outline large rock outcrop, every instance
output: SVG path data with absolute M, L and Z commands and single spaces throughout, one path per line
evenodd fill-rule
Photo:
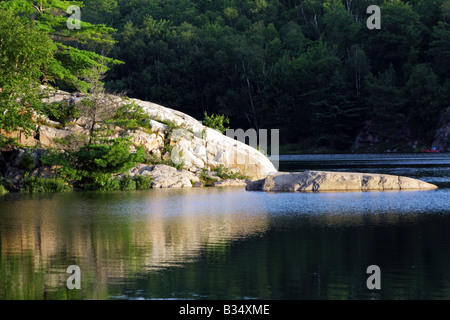
M 201 122 L 190 116 L 179 111 L 168 108 L 149 102 L 136 99 L 123 98 L 111 95 L 105 97 L 103 104 L 113 105 L 112 110 L 128 104 L 133 104 L 140 107 L 148 116 L 148 122 L 151 128 L 151 133 L 144 130 L 126 130 L 122 128 L 108 126 L 109 138 L 116 138 L 120 136 L 132 136 L 132 141 L 136 146 L 141 145 L 151 154 L 160 154 L 168 142 L 172 148 L 172 154 L 167 156 L 176 162 L 183 163 L 186 170 L 193 172 L 198 172 L 213 169 L 222 165 L 229 169 L 238 171 L 252 179 L 259 179 L 277 171 L 271 161 L 259 151 L 247 145 L 232 138 L 228 137 L 213 129 L 203 126 Z M 16 138 L 18 143 L 24 146 L 50 148 L 62 148 L 60 141 L 69 141 L 77 147 L 87 143 L 92 123 L 88 118 L 82 117 L 72 120 L 65 126 L 44 117 L 36 127 L 36 132 L 29 137 L 20 132 L 4 134 L 10 137 Z M 44 103 L 64 103 L 68 105 L 79 103 L 83 97 L 57 90 L 49 98 L 44 99 Z M 96 123 L 94 129 L 102 129 L 102 123 Z
M 436 189 L 437 186 L 419 180 L 406 177 L 378 174 L 316 171 L 306 171 L 299 173 L 279 173 L 267 176 L 265 179 L 255 181 L 246 186 L 246 191 L 253 191 L 291 192 L 325 192 L 348 191 L 375 191 L 398 190 L 429 190 Z
M 181 112 L 152 103 L 135 99 L 130 100 L 142 108 L 154 122 L 170 122 L 179 127 L 171 133 L 169 137 L 172 145 L 177 147 L 176 152 L 182 160 L 187 168 L 191 170 L 213 168 L 223 165 L 230 169 L 235 169 L 248 176 L 254 179 L 259 179 L 277 171 L 271 161 L 259 151 L 245 144 L 208 127 L 203 126 L 201 122 Z

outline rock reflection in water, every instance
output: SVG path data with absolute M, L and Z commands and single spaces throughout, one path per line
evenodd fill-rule
M 81 268 L 84 287 L 92 290 L 92 296 L 82 296 L 86 298 L 103 298 L 107 293 L 107 285 L 126 281 L 145 271 L 149 272 L 172 266 L 180 266 L 193 261 L 206 248 L 223 247 L 236 240 L 264 233 L 268 226 L 268 218 L 263 214 L 251 214 L 234 213 L 224 206 L 233 201 L 233 191 L 220 190 L 222 201 L 218 202 L 216 197 L 207 196 L 213 191 L 168 191 L 158 190 L 154 192 L 76 194 L 28 197 L 13 195 L 1 204 L 0 235 L 0 298 L 17 298 L 26 298 L 27 294 L 39 299 L 39 293 L 47 291 L 65 292 L 67 276 L 66 269 L 70 264 L 77 264 Z
M 154 190 L 144 192 L 82 193 L 30 196 L 8 194 L 5 198 L 0 198 L 0 299 L 94 299 L 139 298 L 235 299 L 241 297 L 267 299 L 419 298 L 428 297 L 449 297 L 450 280 L 447 271 L 450 267 L 448 188 L 433 191 L 344 193 L 269 193 L 230 189 Z M 366 288 L 366 267 L 374 263 L 383 268 L 383 290 L 376 296 Z M 73 263 L 81 267 L 82 290 L 69 291 L 66 287 L 66 268 Z

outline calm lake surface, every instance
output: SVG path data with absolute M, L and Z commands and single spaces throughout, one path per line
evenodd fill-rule
M 92 192 L 39 195 L 9 194 L 0 198 L 0 299 L 450 299 L 450 154 L 387 154 L 383 155 L 310 155 L 282 157 L 280 171 L 300 171 L 308 169 L 396 174 L 417 178 L 438 185 L 439 189 L 431 191 L 324 193 L 272 193 L 250 192 L 240 189 L 155 190 L 126 192 Z M 381 270 L 381 290 L 370 291 L 365 284 L 369 275 L 366 271 L 369 265 L 378 265 Z M 81 272 L 81 290 L 68 290 L 66 268 L 71 265 L 79 265 Z

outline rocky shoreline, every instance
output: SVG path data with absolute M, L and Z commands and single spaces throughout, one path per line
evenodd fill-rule
M 151 182 L 150 188 L 154 189 L 165 188 L 200 188 L 204 187 L 223 188 L 240 188 L 250 191 L 277 192 L 343 192 L 405 190 L 432 190 L 438 187 L 420 180 L 399 176 L 379 174 L 319 171 L 312 170 L 294 173 L 290 172 L 279 172 L 268 175 L 261 180 L 224 177 L 215 171 L 202 171 L 194 172 L 184 169 L 179 169 L 163 164 L 152 165 L 144 164 L 139 164 L 125 172 L 114 175 L 119 181 L 123 179 L 136 179 L 140 177 L 148 177 Z M 58 177 L 56 166 L 38 166 L 39 158 L 45 151 L 44 149 L 33 149 L 29 154 L 36 168 L 27 174 L 25 169 L 21 168 L 21 162 L 28 149 L 17 149 L 1 153 L 0 158 L 6 168 L 4 176 L 9 178 L 10 191 L 20 191 L 20 184 L 26 176 L 42 179 L 54 179 Z
M 215 187 L 246 187 L 246 179 L 255 179 L 262 178 L 277 171 L 269 159 L 259 151 L 243 143 L 204 125 L 199 121 L 184 113 L 149 102 L 106 94 L 100 103 L 105 115 L 103 119 L 93 119 L 82 112 L 77 117 L 65 119 L 59 122 L 46 116 L 36 117 L 36 130 L 29 136 L 20 131 L 10 132 L 0 131 L 1 136 L 15 141 L 15 146 L 0 149 L 0 180 L 11 191 L 19 191 L 25 177 L 32 177 L 38 179 L 51 179 L 58 178 L 58 165 L 54 163 L 43 165 L 41 158 L 51 150 L 67 154 L 89 145 L 93 138 L 102 137 L 96 145 L 119 139 L 129 139 L 133 150 L 144 149 L 148 161 L 144 163 L 136 163 L 134 168 L 126 172 L 111 172 L 114 179 L 133 179 L 139 176 L 147 177 L 152 180 L 151 188 L 184 188 L 210 186 Z M 52 92 L 49 97 L 43 100 L 43 104 L 57 109 L 63 113 L 67 110 L 78 108 L 88 97 L 78 94 L 71 94 L 60 90 Z M 129 118 L 137 114 L 139 119 Z M 126 112 L 126 117 L 121 116 Z
M 139 177 L 148 177 L 151 182 L 150 187 L 154 189 L 163 188 L 179 188 L 226 187 L 238 187 L 245 188 L 252 180 L 226 177 L 226 179 L 216 171 L 202 171 L 194 172 L 184 169 L 178 169 L 174 167 L 162 164 L 151 165 L 147 164 L 139 164 L 131 169 L 123 173 L 114 174 L 113 177 L 119 181 L 123 179 L 135 179 Z M 55 179 L 59 179 L 58 166 L 39 166 L 39 158 L 46 151 L 43 149 L 30 149 L 20 148 L 0 153 L 0 161 L 4 165 L 3 176 L 7 181 L 9 191 L 20 191 L 23 180 L 28 177 L 47 180 Z M 23 168 L 23 160 L 25 156 L 30 157 L 34 163 L 30 165 L 36 168 L 29 171 Z M 232 175 L 237 170 L 229 171 Z
M 10 191 L 20 191 L 26 178 L 46 180 L 58 179 L 61 166 L 54 163 L 42 163 L 41 158 L 51 150 L 56 150 L 63 155 L 69 150 L 88 145 L 94 131 L 103 135 L 105 140 L 126 137 L 135 149 L 142 148 L 149 158 L 160 160 L 152 163 L 137 163 L 129 170 L 110 173 L 114 189 L 130 190 L 128 184 L 136 186 L 137 180 L 145 178 L 146 188 L 236 187 L 252 191 L 317 192 L 342 191 L 369 191 L 390 190 L 433 189 L 437 187 L 415 179 L 385 175 L 307 171 L 300 173 L 286 173 L 278 172 L 270 160 L 259 151 L 243 143 L 205 126 L 199 121 L 181 112 L 145 101 L 114 96 L 108 96 L 103 102 L 113 113 L 125 106 L 132 106 L 132 112 L 139 112 L 145 119 L 145 128 L 141 127 L 131 129 L 110 121 L 97 121 L 81 116 L 62 123 L 46 118 L 38 120 L 33 136 L 25 136 L 22 132 L 0 133 L 7 138 L 14 138 L 20 147 L 3 148 L 0 152 L 0 182 Z M 57 90 L 45 103 L 73 107 L 82 100 L 80 96 Z M 71 184 L 67 179 L 57 182 L 67 185 Z M 108 185 L 111 181 L 101 182 Z

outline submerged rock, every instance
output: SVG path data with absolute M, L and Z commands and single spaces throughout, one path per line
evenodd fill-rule
M 255 181 L 247 185 L 246 191 L 271 191 L 294 192 L 324 192 L 347 191 L 374 191 L 397 190 L 430 190 L 438 188 L 435 185 L 411 178 L 398 176 L 379 174 L 357 173 L 337 172 L 315 171 L 306 171 L 299 173 L 279 173 L 267 176 L 265 179 Z

